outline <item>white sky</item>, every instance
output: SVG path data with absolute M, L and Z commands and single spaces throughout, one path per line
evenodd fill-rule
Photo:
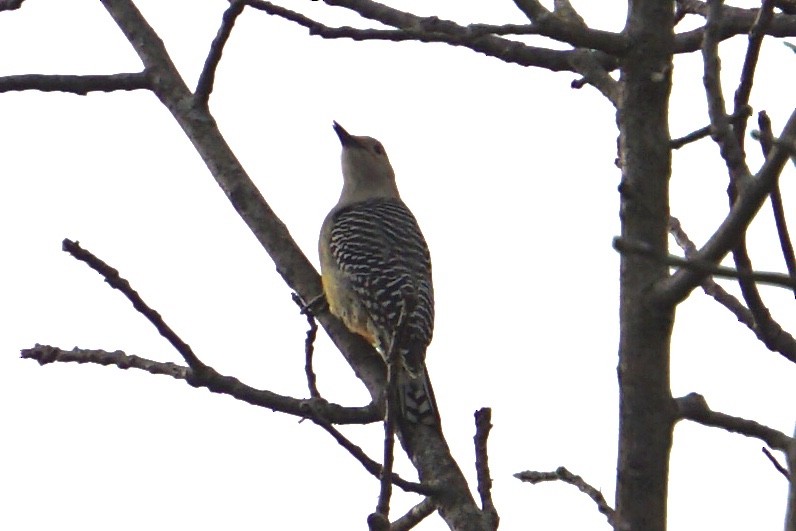
M 86 96 L 33 92 L 0 94 L 0 232 L 5 250 L 0 281 L 0 529 L 21 531 L 47 529 L 362 529 L 375 504 L 379 484 L 316 426 L 139 371 L 68 364 L 41 367 L 17 354 L 36 343 L 116 350 L 164 361 L 182 361 L 155 330 L 95 273 L 60 250 L 63 237 L 75 239 L 120 271 L 206 363 L 253 386 L 296 396 L 306 396 L 303 356 L 305 326 L 273 264 L 236 214 L 168 112 L 146 91 Z M 210 106 L 228 143 L 303 250 L 317 265 L 316 240 L 321 221 L 340 193 L 339 143 L 330 126 L 334 118 L 355 134 L 373 135 L 384 142 L 397 173 L 402 194 L 420 221 L 433 255 L 438 321 L 428 361 L 451 449 L 475 489 L 472 413 L 481 406 L 494 407 L 490 459 L 502 529 L 608 529 L 589 499 L 567 484 L 523 485 L 511 475 L 526 469 L 551 470 L 563 464 L 614 499 L 617 412 L 618 260 L 610 239 L 619 233 L 615 118 L 612 107 L 593 89 L 570 90 L 571 75 L 524 68 L 440 44 L 326 42 L 285 21 L 248 9 L 239 19 L 220 66 Z M 679 309 L 673 342 L 672 379 L 675 396 L 700 391 L 716 410 L 755 419 L 790 434 L 794 421 L 794 366 L 766 350 L 723 308 L 697 291 Z M 757 441 L 687 423 L 676 429 L 671 469 L 670 528 L 779 529 L 783 522 L 786 482 L 765 459 Z M 0 13 L 0 75 L 28 73 L 110 73 L 140 70 L 139 60 L 98 1 L 27 0 L 20 11 Z M 714 144 L 705 142 L 675 152 L 671 211 L 700 245 L 726 214 L 726 175 Z M 190 86 L 194 86 L 226 1 L 150 0 L 137 3 L 161 37 Z M 796 56 L 772 39 L 765 48 L 751 104 L 769 112 L 778 132 L 795 102 L 788 83 Z M 707 124 L 699 56 L 677 59 L 671 121 L 673 137 Z M 368 395 L 322 332 L 316 345 L 316 370 L 324 397 L 348 405 L 364 405 Z M 439 1 L 399 3 L 411 11 L 466 22 L 524 22 L 512 3 Z M 752 230 L 751 251 L 759 269 L 784 270 L 766 206 Z M 584 2 L 572 2 L 595 27 L 617 30 L 624 24 L 624 2 Z M 726 98 L 732 97 L 746 40 L 740 37 L 723 46 Z M 305 1 L 284 4 L 334 24 L 357 23 L 341 10 Z M 381 427 L 376 425 L 342 430 L 375 457 L 380 455 Z M 787 330 L 794 296 L 765 287 L 763 294 Z M 420 499 L 396 496 L 392 515 L 401 514 Z M 792 168 L 782 180 L 787 209 L 793 205 Z M 442 520 L 432 515 L 418 529 L 445 530 Z M 474 251 L 472 241 L 486 242 L 491 252 Z M 753 168 L 761 158 L 750 142 Z M 405 459 L 398 472 L 413 477 Z

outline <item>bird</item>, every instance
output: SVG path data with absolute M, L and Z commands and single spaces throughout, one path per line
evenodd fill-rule
M 420 425 L 440 428 L 440 419 L 425 363 L 426 351 L 432 338 L 434 322 L 434 299 L 430 253 L 415 216 L 402 200 L 397 187 L 394 171 L 382 144 L 372 137 L 352 135 L 335 121 L 332 126 L 342 146 L 343 187 L 338 201 L 325 218 L 320 232 L 319 249 L 323 290 L 330 312 L 341 320 L 349 330 L 363 337 L 387 360 L 388 355 L 396 355 L 396 396 L 387 396 L 387 407 L 396 412 L 399 429 Z

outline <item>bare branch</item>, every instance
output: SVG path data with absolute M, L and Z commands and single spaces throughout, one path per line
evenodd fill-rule
M 10 10 L 15 10 L 20 8 L 24 0 L 0 0 L 0 12 Z
M 769 460 L 777 471 L 781 473 L 789 482 L 790 480 L 790 474 L 786 468 L 781 465 L 773 455 L 766 447 L 762 447 L 761 449 L 764 454 Z
M 106 75 L 49 75 L 33 74 L 13 75 L 0 77 L 0 92 L 35 90 L 47 92 L 64 92 L 85 95 L 91 92 L 106 92 L 151 89 L 151 84 L 145 71 L 138 73 L 125 73 Z
M 789 274 L 792 278 L 796 278 L 796 256 L 794 253 L 794 248 L 788 230 L 780 187 L 778 179 L 771 192 L 771 201 L 773 213 L 782 252 Z M 771 122 L 765 111 L 761 111 L 758 116 L 758 125 L 760 128 L 760 142 L 764 156 L 768 156 L 775 142 L 772 131 Z M 796 296 L 796 289 L 794 293 Z
M 729 6 L 724 6 L 721 11 L 721 21 L 718 30 L 718 40 L 722 41 L 737 35 L 748 34 L 755 23 L 759 12 L 757 8 L 745 9 Z M 702 45 L 705 27 L 677 34 L 675 38 L 674 52 L 678 54 L 692 52 L 698 50 Z M 796 17 L 791 14 L 778 14 L 767 27 L 765 34 L 774 37 L 789 37 L 796 36 Z M 707 3 L 697 0 L 678 0 L 678 10 L 687 14 L 695 14 L 707 17 L 708 10 Z
M 310 396 L 314 398 L 320 398 L 320 393 L 317 387 L 317 379 L 313 369 L 314 340 L 316 339 L 318 327 L 313 314 L 309 308 L 297 293 L 293 292 L 291 295 L 294 302 L 298 305 L 301 310 L 301 314 L 305 315 L 309 326 L 306 336 L 305 343 L 305 370 Z
M 723 0 L 708 0 L 709 11 L 704 36 L 702 50 L 704 65 L 704 84 L 707 96 L 712 136 L 719 146 L 722 157 L 725 161 L 730 175 L 731 181 L 736 190 L 744 186 L 751 177 L 749 169 L 746 164 L 744 155 L 738 142 L 733 134 L 725 108 L 725 103 L 721 86 L 720 68 L 720 60 L 718 55 L 719 31 Z
M 464 26 L 434 17 L 421 17 L 367 0 L 324 0 L 327 4 L 351 9 L 362 16 L 399 29 L 395 30 L 365 30 L 347 27 L 331 28 L 298 13 L 262 0 L 245 0 L 249 6 L 297 23 L 309 29 L 311 34 L 329 38 L 349 38 L 359 40 L 375 39 L 397 41 L 443 42 L 456 46 L 462 46 L 509 63 L 545 68 L 554 71 L 576 71 L 570 62 L 573 54 L 571 50 L 566 51 L 530 46 L 518 41 L 503 38 L 496 35 L 486 35 L 483 31 L 485 26 L 480 24 Z M 595 50 L 602 50 L 607 47 L 613 53 L 619 54 L 626 49 L 626 41 L 622 35 L 594 30 L 573 32 L 577 41 L 569 44 Z M 616 59 L 607 52 L 593 52 L 596 61 L 609 71 L 616 67 Z M 538 34 L 556 38 L 540 26 Z M 537 34 L 536 30 L 529 29 L 524 34 Z
M 222 56 L 223 49 L 230 35 L 236 20 L 243 10 L 245 4 L 240 0 L 232 0 L 222 16 L 222 22 L 212 43 L 202 71 L 199 77 L 194 95 L 194 105 L 206 108 L 208 104 L 209 96 L 212 91 L 215 78 L 215 73 Z
M 21 351 L 21 358 L 35 360 L 41 365 L 57 362 L 64 363 L 92 363 L 107 366 L 112 365 L 124 370 L 132 368 L 142 370 L 154 374 L 166 375 L 185 381 L 194 387 L 205 388 L 214 393 L 224 394 L 253 405 L 313 420 L 320 417 L 323 422 L 341 424 L 364 424 L 374 422 L 380 419 L 381 413 L 374 404 L 364 407 L 345 407 L 314 399 L 299 399 L 249 387 L 235 378 L 219 374 L 207 365 L 198 375 L 188 367 L 167 363 L 153 361 L 133 355 L 128 355 L 121 351 L 109 352 L 100 350 L 76 349 L 69 351 L 46 345 L 37 345 Z
M 732 206 L 727 216 L 705 245 L 694 256 L 694 261 L 718 263 L 737 243 L 740 236 L 759 210 L 778 177 L 789 157 L 789 151 L 778 142 L 751 183 L 740 197 Z M 654 288 L 653 296 L 660 304 L 671 305 L 679 303 L 704 279 L 707 273 L 688 268 L 682 268 L 674 274 L 658 282 Z M 796 110 L 791 115 L 781 135 L 785 145 L 791 145 L 796 137 Z
M 749 33 L 749 40 L 738 88 L 736 90 L 734 100 L 735 112 L 748 106 L 759 56 L 765 31 L 773 18 L 774 0 L 762 0 L 761 8 Z M 744 146 L 744 139 L 747 120 L 733 123 L 733 128 L 738 145 L 743 152 Z
M 760 439 L 770 447 L 782 451 L 786 451 L 792 442 L 792 438 L 779 431 L 761 424 L 755 421 L 732 416 L 711 410 L 703 396 L 696 393 L 691 394 L 675 399 L 678 409 L 678 420 L 687 419 L 706 426 L 720 428 L 749 437 Z
M 710 125 L 708 125 L 681 137 L 674 139 L 670 141 L 670 147 L 675 150 L 706 137 L 711 135 L 712 129 Z M 753 109 L 747 105 L 734 113 L 728 117 L 729 121 L 732 125 L 736 124 L 738 120 L 744 119 L 751 116 Z
M 703 291 L 734 314 L 737 319 L 746 326 L 772 351 L 778 353 L 792 362 L 796 362 L 796 339 L 772 320 L 769 324 L 769 328 L 765 331 L 761 329 L 751 311 L 740 301 L 721 287 L 710 277 L 706 277 L 702 284 Z M 680 247 L 684 250 L 686 258 L 691 259 L 697 252 L 696 247 L 687 235 L 676 218 L 670 216 L 669 229 Z
M 526 471 L 514 474 L 514 476 L 522 481 L 534 484 L 549 481 L 561 481 L 575 486 L 582 492 L 589 496 L 596 504 L 599 512 L 606 516 L 609 524 L 616 530 L 622 529 L 619 524 L 614 510 L 606 501 L 604 497 L 599 490 L 589 484 L 581 477 L 570 472 L 564 467 L 559 467 L 553 472 Z
M 416 505 L 403 516 L 392 523 L 390 527 L 391 531 L 407 531 L 413 528 L 436 510 L 436 505 L 432 498 L 425 498 L 423 501 Z
M 491 408 L 480 408 L 475 414 L 476 433 L 474 437 L 475 454 L 476 458 L 475 463 L 477 475 L 478 492 L 481 500 L 482 511 L 491 519 L 492 529 L 497 529 L 500 519 L 493 501 L 491 492 L 492 488 L 492 481 L 490 474 L 488 459 L 487 443 L 488 437 L 492 427 L 491 420 Z
M 550 15 L 550 11 L 546 8 L 537 0 L 514 0 L 515 5 L 523 12 L 530 21 L 535 21 L 545 16 Z
M 618 108 L 620 104 L 618 83 L 609 74 L 607 69 L 601 64 L 590 50 L 583 49 L 573 50 L 571 62 L 573 68 L 584 77 L 572 83 L 572 88 L 580 88 L 587 83 L 592 85 L 604 95 L 614 106 Z
M 78 243 L 65 238 L 62 243 L 63 249 L 78 260 L 82 261 L 101 275 L 111 287 L 120 291 L 128 298 L 136 310 L 149 320 L 162 336 L 175 348 L 194 371 L 201 371 L 205 369 L 205 365 L 196 357 L 190 346 L 181 339 L 164 321 L 158 312 L 147 305 L 140 296 L 130 285 L 128 281 L 120 276 L 118 271 L 111 267 L 88 251 L 82 248 Z
M 377 478 L 383 478 L 382 465 L 373 460 L 358 446 L 352 443 L 323 416 L 319 415 L 307 417 L 325 430 L 344 448 L 356 459 L 360 462 L 367 471 Z M 426 485 L 410 482 L 403 479 L 391 471 L 390 476 L 391 482 L 403 490 L 410 492 L 414 492 L 428 496 L 439 494 L 439 490 Z M 315 402 L 322 404 L 325 402 Z
M 645 256 L 665 264 L 689 269 L 701 272 L 707 275 L 723 278 L 744 279 L 760 283 L 783 287 L 792 288 L 796 287 L 796 281 L 787 275 L 772 272 L 744 271 L 718 265 L 714 263 L 700 260 L 683 258 L 668 254 L 657 253 L 651 246 L 642 242 L 631 241 L 617 236 L 613 243 L 616 250 L 622 253 L 631 253 Z

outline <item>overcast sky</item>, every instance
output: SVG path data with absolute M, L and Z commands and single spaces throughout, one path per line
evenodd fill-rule
M 60 250 L 63 237 L 74 239 L 119 270 L 206 363 L 255 387 L 295 396 L 307 396 L 303 366 L 305 323 L 271 261 L 233 209 L 174 120 L 150 92 L 79 95 L 33 92 L 0 94 L 0 229 L 4 250 L 0 285 L 0 528 L 18 531 L 49 529 L 362 529 L 377 500 L 378 484 L 318 426 L 139 371 L 60 363 L 44 367 L 19 358 L 19 350 L 36 344 L 118 350 L 166 362 L 182 360 L 119 292 Z M 325 41 L 288 22 L 248 9 L 239 19 L 223 57 L 209 105 L 223 134 L 248 172 L 305 253 L 317 265 L 317 230 L 340 190 L 339 143 L 330 124 L 381 139 L 393 163 L 403 197 L 415 213 L 431 248 L 437 304 L 436 330 L 427 358 L 449 445 L 474 489 L 473 411 L 493 407 L 490 463 L 502 529 L 609 529 L 589 498 L 566 484 L 521 484 L 512 473 L 565 466 L 602 490 L 613 505 L 617 425 L 618 259 L 610 240 L 619 233 L 615 117 L 612 106 L 590 87 L 571 90 L 572 75 L 525 68 L 441 44 Z M 700 391 L 714 409 L 793 432 L 794 366 L 768 351 L 722 307 L 697 290 L 679 307 L 673 340 L 672 381 L 674 396 Z M 670 529 L 781 529 L 787 484 L 762 455 L 760 442 L 689 423 L 676 427 L 670 483 Z M 27 0 L 19 11 L 0 13 L 0 74 L 133 72 L 142 68 L 135 54 L 98 1 Z M 675 152 L 671 210 L 699 246 L 726 215 L 726 173 L 715 145 L 708 140 Z M 189 86 L 194 86 L 226 1 L 150 0 L 136 2 L 162 38 Z M 793 53 L 774 39 L 766 41 L 751 105 L 768 111 L 778 132 L 796 103 L 788 79 L 796 65 Z M 671 135 L 679 136 L 708 123 L 699 54 L 676 59 Z M 327 400 L 362 406 L 369 396 L 322 331 L 316 345 L 317 383 Z M 468 22 L 523 23 L 512 2 L 393 1 L 416 13 Z M 751 230 L 750 248 L 757 269 L 784 270 L 767 205 Z M 592 26 L 617 31 L 624 25 L 624 2 L 572 2 Z M 737 81 L 746 38 L 721 45 L 728 101 Z M 289 6 L 333 24 L 358 24 L 356 18 L 313 1 L 289 2 Z M 763 295 L 786 330 L 793 312 L 793 294 L 765 287 Z M 373 456 L 381 455 L 380 425 L 342 430 Z M 782 175 L 786 209 L 795 202 L 792 167 Z M 392 514 L 399 516 L 420 499 L 396 494 Z M 445 530 L 442 520 L 432 515 L 418 529 Z M 753 169 L 762 161 L 752 142 L 749 149 Z M 413 470 L 403 458 L 397 471 L 411 478 Z

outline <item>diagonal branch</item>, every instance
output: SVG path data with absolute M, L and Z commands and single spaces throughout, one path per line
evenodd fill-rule
M 404 515 L 392 523 L 390 527 L 390 531 L 407 531 L 413 528 L 436 510 L 436 506 L 432 498 L 425 498 L 423 501 L 416 505 Z
M 712 129 L 711 124 L 680 137 L 670 140 L 670 147 L 675 150 L 679 149 L 684 146 L 702 139 L 711 135 Z M 752 115 L 752 108 L 748 105 L 736 111 L 728 117 L 730 122 L 734 126 L 740 120 L 744 120 Z
M 562 481 L 577 487 L 582 492 L 591 498 L 595 503 L 600 513 L 606 516 L 609 524 L 616 530 L 622 529 L 619 525 L 616 514 L 613 508 L 609 505 L 600 491 L 586 482 L 583 478 L 570 472 L 569 470 L 562 466 L 552 472 L 524 471 L 513 475 L 522 481 L 534 484 L 550 481 Z
M 792 144 L 796 138 L 796 109 L 791 115 L 781 135 L 782 142 L 776 144 L 760 170 L 745 191 L 732 206 L 727 216 L 707 242 L 694 256 L 695 260 L 718 264 L 723 258 L 737 243 L 738 239 L 761 207 L 789 158 L 789 151 L 785 146 Z M 653 299 L 664 305 L 674 305 L 685 299 L 691 291 L 703 281 L 708 273 L 687 269 L 681 269 L 669 277 L 658 282 L 653 289 Z
M 703 396 L 696 393 L 691 393 L 685 396 L 675 399 L 678 409 L 678 420 L 687 419 L 707 426 L 720 428 L 749 437 L 760 439 L 770 447 L 785 452 L 794 439 L 779 431 L 754 421 L 733 416 L 711 410 Z
M 157 330 L 180 354 L 192 370 L 199 372 L 207 368 L 196 356 L 189 345 L 182 340 L 165 322 L 159 313 L 146 304 L 140 296 L 131 286 L 128 281 L 120 276 L 118 271 L 107 264 L 88 251 L 82 248 L 78 243 L 65 238 L 62 243 L 63 250 L 67 252 L 76 259 L 82 261 L 101 275 L 111 287 L 122 292 L 138 312 L 142 314 Z
M 789 273 L 792 278 L 796 278 L 796 257 L 786 221 L 781 191 L 779 185 L 778 179 L 773 188 L 770 196 L 775 223 L 785 263 Z M 758 124 L 760 128 L 760 142 L 763 153 L 767 158 L 774 143 L 774 139 L 770 119 L 765 111 L 761 111 L 758 116 Z
M 765 333 L 759 327 L 751 311 L 740 301 L 721 287 L 710 277 L 706 277 L 702 284 L 703 291 L 734 314 L 737 319 L 748 328 L 771 350 L 781 355 L 792 362 L 796 362 L 796 339 L 777 324 L 775 329 L 770 329 Z M 683 249 L 686 257 L 691 260 L 697 252 L 696 247 L 682 228 L 679 221 L 675 217 L 670 217 L 669 230 L 679 246 Z
M 242 12 L 245 4 L 240 0 L 232 0 L 229 6 L 222 16 L 222 22 L 212 43 L 204 65 L 199 77 L 194 95 L 194 105 L 205 108 L 207 107 L 210 94 L 212 92 L 216 70 L 221 59 L 223 49 L 231 33 L 233 27 L 237 18 Z

